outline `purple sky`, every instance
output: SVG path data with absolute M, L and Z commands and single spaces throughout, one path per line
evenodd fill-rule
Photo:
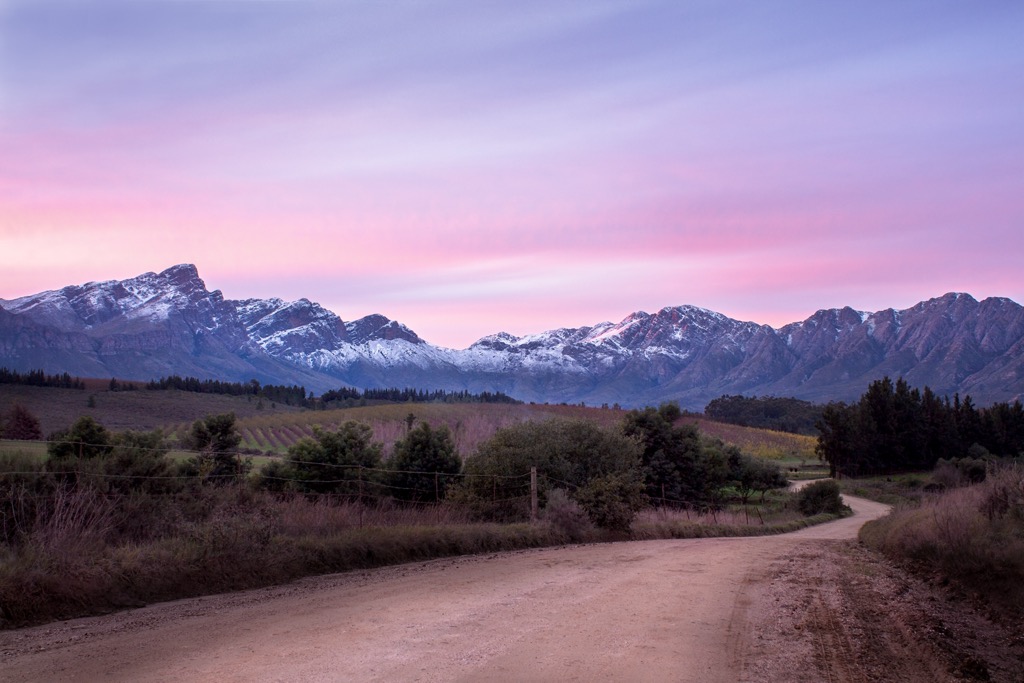
M 207 285 L 229 297 L 309 297 L 349 320 L 376 312 L 399 320 L 433 343 L 460 348 L 498 330 L 520 334 L 620 319 L 632 312 L 688 303 L 777 327 L 827 307 L 902 308 L 949 291 L 1024 299 L 1024 2 L 795 2 L 479 2 L 248 0 L 0 0 L 0 299 L 93 280 L 119 279 L 185 262 L 195 263 Z

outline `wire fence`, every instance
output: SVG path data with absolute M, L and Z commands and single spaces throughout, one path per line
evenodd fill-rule
M 554 489 L 561 489 L 571 494 L 579 490 L 581 485 L 555 477 L 543 471 L 536 471 L 537 483 L 531 488 L 531 471 L 514 474 L 503 474 L 404 469 L 368 466 L 355 463 L 336 463 L 296 459 L 285 456 L 264 456 L 268 463 L 278 463 L 292 467 L 292 476 L 282 476 L 281 470 L 259 471 L 250 477 L 251 458 L 236 451 L 216 451 L 182 448 L 151 447 L 132 444 L 93 443 L 71 440 L 20 441 L 0 440 L 0 456 L 28 448 L 35 451 L 32 457 L 39 457 L 44 447 L 48 452 L 51 446 L 67 446 L 79 455 L 57 459 L 39 460 L 39 469 L 6 469 L 0 458 L 0 486 L 13 478 L 48 477 L 73 474 L 76 479 L 134 482 L 158 481 L 167 482 L 186 482 L 197 481 L 263 488 L 277 495 L 291 495 L 327 501 L 354 501 L 369 504 L 398 500 L 407 505 L 435 505 L 452 502 L 447 494 L 461 484 L 463 495 L 454 502 L 499 505 L 530 501 Z M 190 456 L 198 460 L 229 459 L 238 463 L 234 472 L 166 472 L 157 474 L 140 472 L 114 472 L 98 469 L 117 448 L 130 454 L 148 454 L 158 457 L 170 454 Z M 647 499 L 651 506 L 703 513 L 715 506 L 647 491 Z M 148 491 L 152 495 L 179 495 L 174 491 Z M 92 457 L 81 455 L 88 451 L 98 453 Z M 339 476 L 327 476 L 335 471 Z

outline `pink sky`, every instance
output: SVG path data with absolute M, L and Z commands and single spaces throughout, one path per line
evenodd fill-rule
M 492 4 L 361 5 L 344 8 L 306 3 L 92 3 L 88 6 L 15 1 L 0 5 L 0 299 L 93 280 L 120 279 L 186 262 L 195 263 L 208 286 L 230 297 L 310 298 L 349 320 L 375 312 L 399 320 L 433 343 L 459 348 L 498 330 L 521 334 L 620 319 L 634 311 L 691 303 L 737 318 L 779 326 L 828 307 L 903 308 L 950 291 L 1024 299 L 1024 45 L 1024 10 L 1016 5 L 900 2 L 867 9 L 856 3 L 768 2 L 724 9 L 684 2 L 537 3 L 510 12 Z

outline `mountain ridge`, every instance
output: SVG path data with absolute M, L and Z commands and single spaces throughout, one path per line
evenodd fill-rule
M 732 318 L 694 305 L 667 306 L 654 313 L 635 311 L 619 321 L 518 336 L 503 332 L 484 336 L 462 351 L 433 345 L 399 322 L 376 313 L 350 322 L 309 299 L 225 299 L 220 290 L 209 290 L 193 264 L 182 264 L 120 281 L 93 282 L 0 301 L 0 364 L 19 371 L 35 369 L 96 377 L 154 378 L 174 374 L 215 379 L 301 385 L 318 392 L 342 386 L 367 387 L 413 386 L 428 389 L 501 391 L 526 401 L 613 403 L 629 406 L 676 400 L 684 407 L 697 409 L 722 394 L 786 395 L 817 401 L 856 399 L 870 381 L 884 375 L 905 377 L 914 386 L 930 385 L 938 394 L 970 394 L 980 403 L 1018 399 L 1024 392 L 1024 308 L 1009 298 L 993 297 L 979 301 L 967 293 L 953 292 L 921 302 L 907 309 L 864 312 L 849 307 L 818 310 L 806 319 L 776 327 Z

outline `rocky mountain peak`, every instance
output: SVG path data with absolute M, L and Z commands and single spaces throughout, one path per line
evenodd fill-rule
M 870 381 L 884 375 L 903 376 L 917 386 L 928 384 L 938 393 L 971 393 L 980 404 L 1024 394 L 1024 307 L 1006 298 L 977 299 L 955 291 L 903 310 L 887 309 L 870 314 L 847 307 L 820 310 L 805 320 L 776 329 L 690 305 L 664 307 L 653 314 L 637 310 L 616 323 L 561 328 L 519 337 L 504 332 L 483 337 L 463 352 L 430 345 L 403 324 L 376 313 L 348 323 L 309 298 L 225 300 L 219 290 L 208 291 L 194 264 L 181 264 L 157 273 L 146 273 L 130 279 L 70 286 L 0 303 L 0 364 L 15 369 L 143 379 L 175 374 L 243 381 L 302 384 L 319 392 L 343 385 L 363 387 L 401 386 L 505 392 L 524 400 L 608 402 L 639 406 L 674 399 L 689 408 L 701 408 L 709 400 L 726 393 L 793 396 L 818 401 L 856 398 Z
M 407 327 L 382 315 L 374 314 L 347 324 L 346 328 L 351 341 L 356 344 L 360 344 L 376 340 L 390 341 L 397 340 L 403 340 L 415 344 L 422 344 L 426 343 Z

